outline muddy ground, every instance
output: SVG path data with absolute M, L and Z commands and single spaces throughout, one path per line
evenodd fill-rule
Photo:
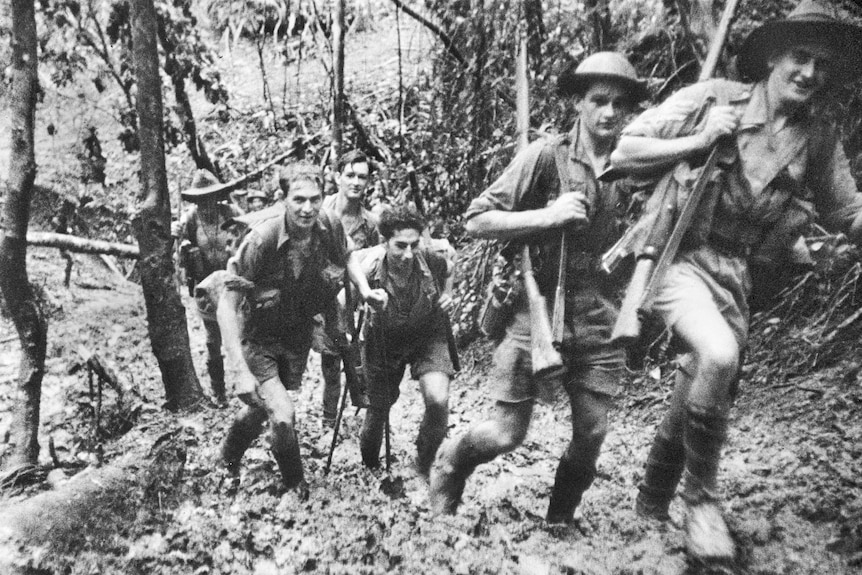
M 682 507 L 675 501 L 670 525 L 660 526 L 637 519 L 631 509 L 653 431 L 668 402 L 667 381 L 636 375 L 620 399 L 599 465 L 599 476 L 579 510 L 578 527 L 548 527 L 542 520 L 557 458 L 565 445 L 569 423 L 566 403 L 538 408 L 527 442 L 514 452 L 480 468 L 467 486 L 464 504 L 456 517 L 434 518 L 429 514 L 426 484 L 410 470 L 414 438 L 423 407 L 414 382 L 404 381 L 402 397 L 392 412 L 394 462 L 391 473 L 365 470 L 360 461 L 357 438 L 362 416 L 348 409 L 330 475 L 322 473 L 332 432 L 321 425 L 321 385 L 316 357 L 312 357 L 303 388 L 297 395 L 298 425 L 310 488 L 307 498 L 280 489 L 278 472 L 262 440 L 247 452 L 239 486 L 229 483 L 219 464 L 219 444 L 239 401 L 187 415 L 165 416 L 160 407 L 163 396 L 154 359 L 149 350 L 139 286 L 123 281 L 91 256 L 76 256 L 70 288 L 62 288 L 63 261 L 56 250 L 32 249 L 28 259 L 33 280 L 43 287 L 52 314 L 41 429 L 42 463 L 52 467 L 49 442 L 66 476 L 100 460 L 108 465 L 130 447 L 127 440 L 110 438 L 113 391 L 104 390 L 100 435 L 94 432 L 94 398 L 89 393 L 85 372 L 67 373 L 78 359 L 76 349 L 83 344 L 115 366 L 120 377 L 138 387 L 146 403 L 130 435 L 144 443 L 181 428 L 187 437 L 184 471 L 163 488 L 176 495 L 159 502 L 159 513 L 139 511 L 136 519 L 107 537 L 85 538 L 61 557 L 30 552 L 32 565 L 66 565 L 65 573 L 134 573 L 259 574 L 305 572 L 334 573 L 467 573 L 673 574 L 693 571 L 683 558 Z M 862 391 L 853 365 L 846 363 L 803 379 L 768 385 L 745 381 L 733 415 L 730 437 L 722 465 L 721 482 L 731 526 L 742 553 L 732 572 L 758 574 L 854 573 L 862 569 L 862 468 Z M 465 369 L 452 383 L 450 433 L 459 432 L 489 413 L 484 391 L 490 348 L 482 342 L 463 352 Z M 10 324 L 4 319 L 0 333 L 0 437 L 7 441 L 17 350 Z M 198 373 L 206 373 L 203 328 L 189 308 L 190 334 Z M 4 506 L 50 488 L 47 483 L 22 491 L 5 491 Z

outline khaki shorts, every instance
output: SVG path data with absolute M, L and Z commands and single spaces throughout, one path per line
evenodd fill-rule
M 243 354 L 250 370 L 260 383 L 278 377 L 286 389 L 293 391 L 300 389 L 304 372 L 307 364 L 310 347 L 310 343 L 302 347 L 289 346 L 281 342 L 256 342 L 245 340 L 243 344 Z
M 417 380 L 426 374 L 434 372 L 444 373 L 451 378 L 454 374 L 454 368 L 450 356 L 445 325 L 439 321 L 431 321 L 427 331 L 387 338 L 386 361 L 384 369 L 384 358 L 373 333 L 366 333 L 366 341 L 362 348 L 362 360 L 368 384 L 371 406 L 381 407 L 394 404 L 400 393 L 399 389 L 407 364 L 411 366 L 411 378 Z M 388 387 L 383 384 L 388 380 Z
M 615 315 L 614 309 L 606 309 L 610 304 L 591 297 L 577 302 L 567 302 L 570 308 L 574 307 L 572 320 L 567 326 L 567 336 L 564 340 L 563 357 L 566 369 L 562 379 L 563 387 L 570 393 L 582 389 L 612 397 L 619 395 L 623 376 L 625 372 L 625 354 L 623 349 L 608 342 Z M 491 397 L 498 401 L 515 403 L 539 399 L 546 401 L 552 399 L 546 385 L 532 375 L 532 353 L 529 323 L 529 310 L 521 309 L 516 312 L 504 338 L 495 351 L 493 368 L 491 374 Z
M 671 329 L 681 317 L 691 314 L 696 315 L 707 309 L 714 309 L 720 313 L 736 337 L 740 349 L 745 349 L 748 337 L 749 317 L 748 298 L 751 292 L 751 280 L 747 263 L 744 259 L 725 255 L 708 246 L 702 246 L 694 250 L 684 252 L 670 268 L 653 304 L 653 311 Z

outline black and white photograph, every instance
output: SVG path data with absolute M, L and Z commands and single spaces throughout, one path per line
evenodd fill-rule
M 414 575 L 849 575 L 862 572 L 862 0 L 7 0 L 0 3 L 0 571 L 10 575 Z

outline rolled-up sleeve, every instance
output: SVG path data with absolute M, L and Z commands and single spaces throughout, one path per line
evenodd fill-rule
M 519 152 L 496 181 L 471 202 L 465 214 L 465 219 L 469 219 L 479 214 L 494 210 L 515 211 L 522 202 L 523 197 L 531 189 L 533 182 L 541 168 L 543 152 L 546 146 L 546 140 L 538 140 Z
M 262 247 L 262 239 L 256 231 L 252 230 L 244 238 L 236 252 L 229 260 L 227 266 L 227 271 L 235 275 L 246 279 L 252 282 L 256 281 L 259 275 L 261 266 L 263 260 Z
M 689 135 L 695 131 L 696 117 L 709 96 L 713 93 L 709 83 L 699 83 L 682 89 L 670 96 L 660 105 L 643 112 L 622 130 L 622 137 L 628 136 L 670 139 Z

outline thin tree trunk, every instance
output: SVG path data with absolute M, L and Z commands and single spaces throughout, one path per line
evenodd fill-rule
M 134 0 L 131 4 L 132 23 L 133 57 L 138 88 L 137 107 L 141 153 L 141 181 L 140 208 L 133 220 L 133 230 L 139 243 L 141 280 L 147 312 L 149 337 L 160 368 L 166 395 L 166 408 L 192 408 L 200 404 L 204 397 L 192 362 L 184 307 L 175 288 L 170 229 L 170 206 L 165 165 L 164 150 L 161 81 L 159 73 L 156 14 L 152 0 Z
M 336 166 L 342 153 L 343 143 L 344 103 L 344 10 L 344 0 L 334 0 L 335 10 L 332 25 L 333 55 L 333 88 L 332 133 L 332 166 Z
M 37 41 L 35 15 L 33 0 L 12 0 L 12 15 L 11 38 L 12 54 L 10 98 L 10 128 L 11 142 L 10 167 L 0 243 L 0 285 L 5 307 L 17 330 L 21 345 L 21 359 L 18 378 L 18 395 L 15 407 L 12 433 L 13 453 L 6 463 L 8 469 L 37 464 L 39 452 L 38 433 L 41 387 L 44 371 L 47 334 L 47 322 L 38 299 L 29 283 L 26 266 L 26 240 L 31 200 L 36 171 L 34 144 L 34 128 L 37 86 Z
M 524 0 L 523 5 L 527 31 L 527 51 L 530 67 L 534 75 L 541 74 L 543 61 L 542 54 L 542 47 L 545 40 L 546 32 L 543 19 L 544 15 L 543 8 L 541 0 Z

